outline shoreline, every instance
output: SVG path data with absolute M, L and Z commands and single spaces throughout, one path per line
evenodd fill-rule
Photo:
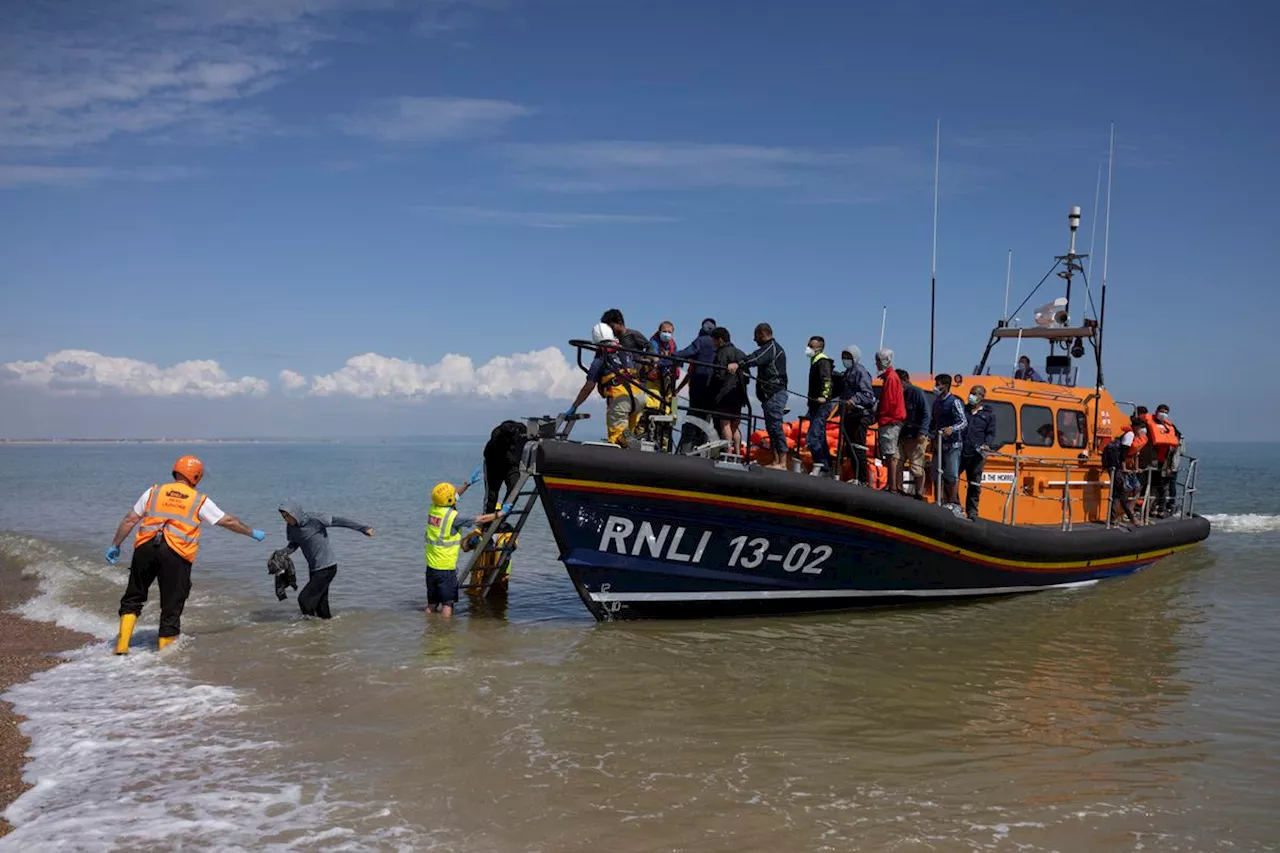
M 59 627 L 51 623 L 31 621 L 9 611 L 36 595 L 39 583 L 35 578 L 25 577 L 17 567 L 0 564 L 0 696 L 13 685 L 27 681 L 36 673 L 52 668 L 66 659 L 61 655 L 95 640 L 91 635 Z M 15 800 L 32 786 L 23 781 L 23 773 L 27 760 L 26 753 L 31 742 L 17 728 L 24 718 L 16 714 L 8 702 L 0 701 L 0 815 Z M 12 827 L 0 817 L 0 839 L 12 831 Z

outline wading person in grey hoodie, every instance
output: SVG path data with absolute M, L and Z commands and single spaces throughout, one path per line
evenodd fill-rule
M 297 597 L 302 614 L 327 619 L 331 617 L 328 599 L 328 589 L 337 572 L 336 558 L 329 544 L 328 527 L 343 527 L 359 531 L 370 537 L 374 534 L 373 528 L 340 516 L 323 513 L 308 513 L 295 501 L 286 501 L 280 505 L 279 510 L 287 525 L 288 553 L 301 549 L 308 565 L 309 575 L 308 582 Z

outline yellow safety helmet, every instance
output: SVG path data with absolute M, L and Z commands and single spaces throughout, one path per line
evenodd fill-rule
M 436 485 L 432 490 L 431 495 L 433 504 L 440 506 L 456 506 L 457 498 L 456 488 L 451 483 L 443 482 Z

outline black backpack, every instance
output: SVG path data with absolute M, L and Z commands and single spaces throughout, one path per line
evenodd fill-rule
M 1120 438 L 1114 438 L 1103 450 L 1101 456 L 1101 460 L 1103 468 L 1110 471 L 1117 470 L 1123 468 L 1127 449 L 1121 442 Z

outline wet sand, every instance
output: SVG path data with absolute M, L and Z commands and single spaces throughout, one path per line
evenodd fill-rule
M 34 673 L 53 667 L 60 661 L 59 653 L 82 646 L 94 639 L 89 635 L 61 628 L 48 623 L 29 621 L 7 611 L 25 601 L 37 592 L 37 580 L 23 576 L 14 568 L 0 564 L 0 694 L 6 692 L 11 685 L 28 680 Z M 0 813 L 30 786 L 23 782 L 22 774 L 29 742 L 17 729 L 23 718 L 16 715 L 9 703 L 0 701 Z M 0 818 L 0 838 L 9 833 L 13 827 Z

